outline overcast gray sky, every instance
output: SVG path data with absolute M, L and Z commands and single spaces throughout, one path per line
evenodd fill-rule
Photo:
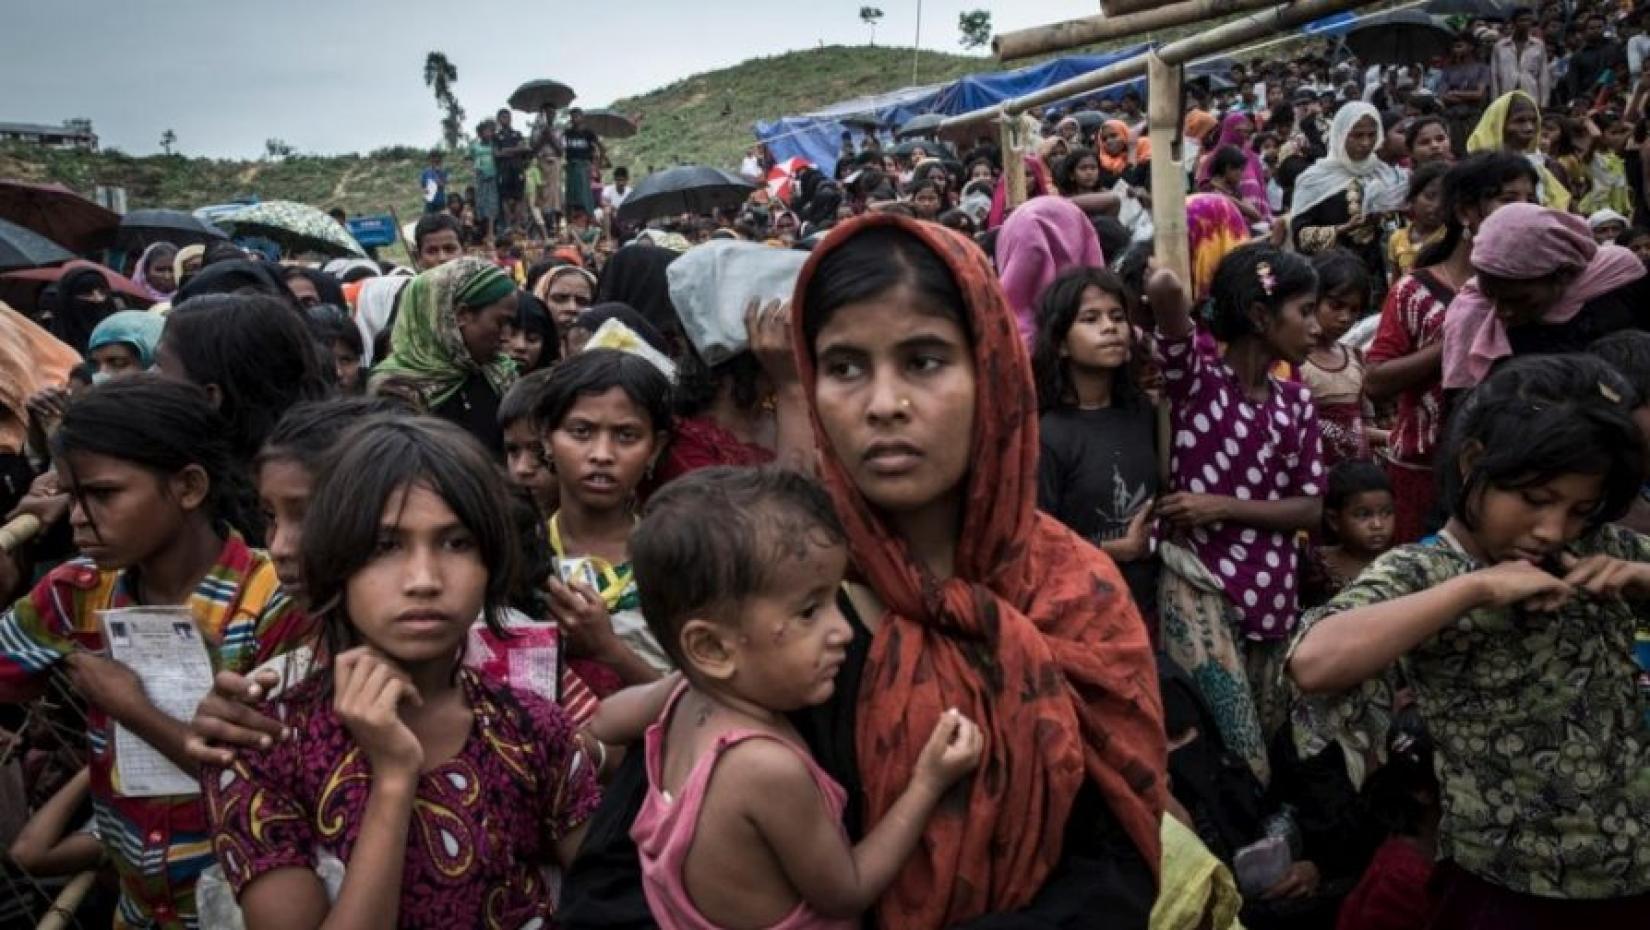
M 57 123 L 68 117 L 90 117 L 104 144 L 135 154 L 155 152 L 164 129 L 175 130 L 180 151 L 197 156 L 246 157 L 262 154 L 266 138 L 280 138 L 303 152 L 365 151 L 393 143 L 428 145 L 437 139 L 439 113 L 421 78 L 424 58 L 431 49 L 444 51 L 460 72 L 456 92 L 471 118 L 498 107 L 522 80 L 550 76 L 573 85 L 585 106 L 598 106 L 746 59 L 826 44 L 863 44 L 869 35 L 857 16 L 862 0 L 600 0 L 584 3 L 543 0 L 273 0 L 256 4 L 233 0 L 0 0 L 0 121 Z M 998 32 L 1099 12 L 1096 0 L 926 0 L 923 4 L 922 47 L 958 52 L 957 16 L 965 9 L 989 8 Z M 916 31 L 917 0 L 869 0 L 886 13 L 876 32 L 878 44 L 910 46 Z

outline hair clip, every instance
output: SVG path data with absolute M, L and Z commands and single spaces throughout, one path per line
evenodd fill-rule
M 1256 273 L 1264 292 L 1267 297 L 1273 297 L 1277 283 L 1270 263 L 1264 261 L 1257 264 Z
M 1598 386 L 1600 394 L 1609 401 L 1619 405 L 1622 401 L 1620 394 L 1604 383 L 1599 381 Z

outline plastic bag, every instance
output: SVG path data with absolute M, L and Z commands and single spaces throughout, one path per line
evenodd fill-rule
M 686 335 L 705 364 L 714 366 L 750 348 L 745 322 L 745 310 L 750 301 L 789 300 L 808 253 L 736 240 L 717 240 L 693 248 L 668 266 L 670 296 Z

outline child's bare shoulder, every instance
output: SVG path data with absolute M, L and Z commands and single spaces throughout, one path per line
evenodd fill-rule
M 725 751 L 717 769 L 716 777 L 717 787 L 735 792 L 753 806 L 794 803 L 800 789 L 812 789 L 814 778 L 804 756 L 805 748 L 776 735 L 743 739 Z

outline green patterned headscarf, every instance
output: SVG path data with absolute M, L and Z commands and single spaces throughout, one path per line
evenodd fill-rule
M 462 258 L 419 274 L 404 288 L 391 337 L 391 354 L 372 370 L 373 383 L 392 378 L 413 384 L 430 410 L 438 406 L 455 394 L 474 373 L 480 372 L 500 397 L 517 378 L 515 363 L 502 353 L 482 366 L 471 357 L 458 328 L 458 307 L 482 308 L 503 299 L 516 289 L 507 273 L 483 259 Z

